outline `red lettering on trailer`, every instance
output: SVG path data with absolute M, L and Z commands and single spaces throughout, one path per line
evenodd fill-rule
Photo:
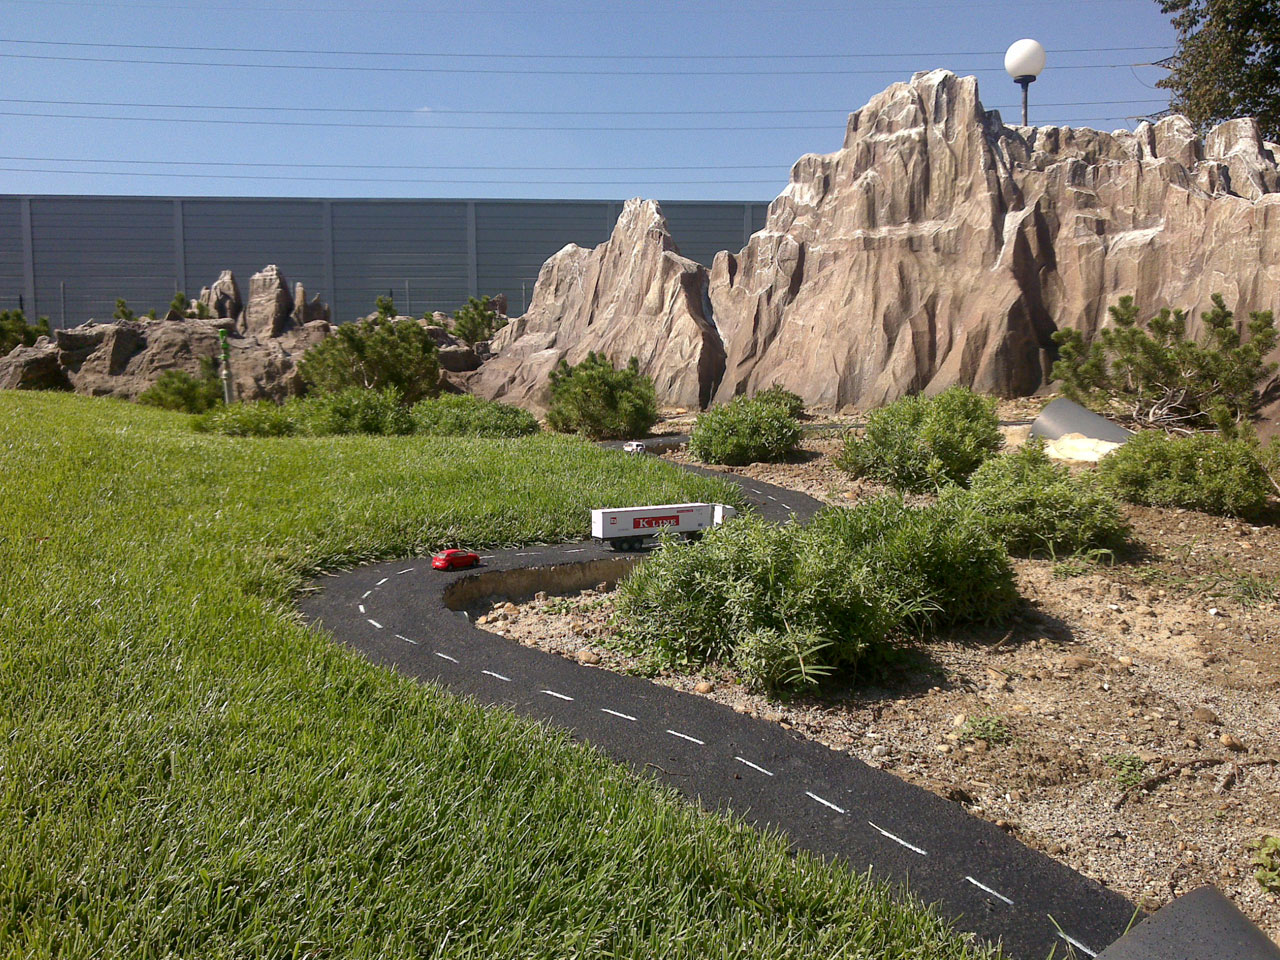
M 679 525 L 679 517 L 676 515 L 653 517 L 640 517 L 634 518 L 633 525 L 633 529 L 648 529 Z

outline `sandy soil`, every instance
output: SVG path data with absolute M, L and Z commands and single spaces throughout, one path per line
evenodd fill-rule
M 1274 938 L 1280 939 L 1280 898 L 1254 880 L 1251 844 L 1280 829 L 1280 531 L 1193 513 L 1128 507 L 1136 550 L 1111 565 L 1016 561 L 1025 610 L 1001 631 L 970 630 L 919 642 L 890 674 L 856 686 L 836 686 L 782 703 L 746 691 L 728 668 L 713 667 L 696 676 L 659 675 L 657 682 L 715 698 L 738 710 L 778 722 L 965 805 L 1050 855 L 1152 909 L 1204 883 L 1215 883 Z M 611 648 L 613 596 L 592 590 L 570 597 L 551 597 L 485 611 L 482 626 L 524 643 L 605 668 L 632 672 L 638 665 Z M 735 470 L 845 506 L 881 490 L 847 478 L 830 462 L 839 440 L 810 439 L 796 462 Z

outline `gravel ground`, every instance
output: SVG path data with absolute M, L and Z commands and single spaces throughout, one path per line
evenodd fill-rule
M 1127 508 L 1139 550 L 1111 566 L 1015 562 L 1025 609 L 1002 630 L 970 630 L 918 642 L 890 676 L 783 702 L 746 691 L 727 667 L 711 666 L 698 675 L 659 675 L 655 681 L 722 701 L 740 712 L 761 716 L 913 781 L 1014 832 L 1024 841 L 1152 909 L 1204 883 L 1215 883 L 1272 936 L 1280 940 L 1280 898 L 1254 880 L 1251 844 L 1280 829 L 1280 531 L 1182 511 Z M 635 672 L 639 664 L 611 648 L 613 595 L 590 590 L 570 597 L 546 597 L 475 612 L 481 626 L 527 644 L 607 669 Z M 748 466 L 734 470 L 844 506 L 881 490 L 844 477 L 830 462 L 840 441 L 814 438 L 794 464 Z

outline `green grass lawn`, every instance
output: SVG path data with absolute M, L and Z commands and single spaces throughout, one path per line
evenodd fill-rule
M 647 458 L 629 458 L 565 438 L 489 441 L 377 438 L 247 440 L 193 434 L 183 417 L 108 400 L 0 391 L 0 957 L 474 957 L 478 958 L 977 957 L 919 906 L 900 906 L 867 880 L 788 852 L 781 841 L 695 809 L 559 734 L 375 668 L 299 622 L 290 598 L 305 576 L 318 570 L 457 544 L 494 545 L 580 537 L 591 505 L 728 497 L 725 487 Z

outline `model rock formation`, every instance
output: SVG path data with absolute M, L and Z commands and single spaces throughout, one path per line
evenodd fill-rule
M 1280 307 L 1280 148 L 1262 141 L 1252 119 L 1225 122 L 1201 141 L 1182 116 L 1113 133 L 1060 127 L 1010 128 L 979 102 L 977 79 L 934 70 L 888 88 L 850 117 L 843 147 L 833 154 L 803 156 L 792 169 L 791 182 L 770 207 L 766 224 L 741 252 L 717 255 L 703 294 L 701 267 L 676 257 L 655 205 L 630 201 L 610 242 L 590 252 L 569 246 L 543 266 L 529 311 L 494 339 L 498 356 L 473 377 L 477 391 L 533 406 L 555 360 L 601 350 L 618 363 L 635 353 L 666 405 L 693 406 L 781 383 L 815 405 L 841 409 L 870 407 L 914 391 L 936 391 L 957 383 L 1002 395 L 1030 394 L 1046 384 L 1054 355 L 1051 334 L 1064 325 L 1094 333 L 1120 295 L 1132 294 L 1145 312 L 1175 305 L 1199 313 L 1219 291 L 1238 313 Z
M 32 347 L 19 346 L 0 361 L 0 388 L 73 390 L 82 394 L 133 399 L 155 383 L 165 371 L 178 370 L 199 377 L 202 373 L 202 361 L 220 356 L 219 330 L 229 331 L 233 393 L 238 400 L 283 399 L 300 391 L 296 364 L 304 352 L 329 334 L 328 308 L 316 300 L 308 304 L 299 284 L 301 313 L 276 267 L 272 266 L 251 278 L 249 303 L 242 311 L 238 286 L 230 271 L 224 271 L 213 287 L 203 290 L 200 299 L 215 315 L 215 319 L 180 318 L 172 315 L 157 320 L 141 319 L 100 323 L 93 321 L 40 338 Z
M 591 250 L 569 244 L 542 266 L 528 311 L 498 332 L 490 345 L 495 356 L 470 378 L 467 389 L 478 394 L 538 410 L 545 408 L 548 376 L 562 358 L 575 365 L 591 351 L 603 353 L 618 366 L 637 356 L 642 371 L 652 377 L 662 402 L 689 407 L 707 405 L 724 369 L 724 346 L 708 317 L 707 272 L 703 266 L 680 256 L 656 202 L 628 200 L 609 240 Z

